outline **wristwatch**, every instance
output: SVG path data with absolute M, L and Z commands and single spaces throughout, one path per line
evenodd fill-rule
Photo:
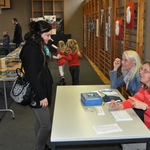
M 145 110 L 143 111 L 145 111 L 150 107 L 147 105 Z

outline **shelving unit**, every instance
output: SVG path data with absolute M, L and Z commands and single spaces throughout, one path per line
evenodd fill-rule
M 90 1 L 86 1 L 83 5 L 83 42 L 84 42 L 83 46 L 83 50 L 85 54 L 95 65 L 101 72 L 101 75 L 108 79 L 109 81 L 109 72 L 113 67 L 113 63 L 114 59 L 118 57 L 121 58 L 123 51 L 128 50 L 133 50 L 137 51 L 140 57 L 142 58 L 143 48 L 143 40 L 144 18 L 144 0 L 138 0 L 134 1 L 134 28 L 131 28 L 127 29 L 126 24 L 126 11 L 127 3 L 132 1 L 130 0 L 112 0 L 114 1 L 106 0 L 88 0 Z M 119 40 L 116 38 L 115 29 L 116 20 L 118 17 L 122 18 L 122 38 L 123 39 Z M 119 87 L 120 92 L 126 97 L 128 94 L 125 89 L 125 87 L 121 87 L 120 89 Z M 94 30 L 95 31 L 91 32 L 91 21 L 93 22 L 93 26 Z M 105 82 L 104 80 L 104 83 L 109 84 Z
M 65 33 L 65 0 L 31 0 L 32 4 L 32 18 L 45 17 L 43 16 L 50 15 L 56 15 L 56 21 L 60 21 L 62 19 L 63 28 L 61 33 Z

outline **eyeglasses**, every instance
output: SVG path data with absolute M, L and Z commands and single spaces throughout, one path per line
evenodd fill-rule
M 145 74 L 150 73 L 150 71 L 147 70 L 142 68 L 141 66 L 140 71 L 140 72 L 147 73 Z

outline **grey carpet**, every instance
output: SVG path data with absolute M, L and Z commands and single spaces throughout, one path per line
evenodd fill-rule
M 35 141 L 34 128 L 34 115 L 31 108 L 27 106 L 26 107 L 22 106 L 19 105 L 14 102 L 13 103 L 10 98 L 9 95 L 9 90 L 8 92 L 8 101 L 12 102 L 10 108 L 14 111 L 15 115 L 15 119 L 13 121 L 12 116 L 13 115 L 9 112 L 6 113 L 0 123 L 0 150 L 34 150 Z M 94 85 L 103 84 L 103 83 L 95 72 L 94 70 L 86 59 L 87 58 L 84 58 L 80 60 L 80 84 L 83 85 Z M 81 147 L 77 146 L 61 147 L 57 149 L 59 150 L 113 150 L 120 150 L 120 146 L 118 145 L 112 145 L 106 144 L 108 145 L 89 146 L 83 146 Z M 51 114 L 52 117 L 53 113 L 53 109 L 54 103 L 57 84 L 59 77 L 58 66 L 57 68 L 56 60 L 52 60 L 50 66 L 51 72 L 53 76 L 54 81 L 52 98 L 53 100 L 52 104 L 50 108 Z M 70 73 L 69 73 L 67 64 L 66 63 L 65 70 L 65 74 L 67 85 L 71 85 L 71 78 Z M 3 101 L 4 99 L 5 98 L 1 97 L 0 101 Z M 50 143 L 48 139 L 48 143 L 50 146 Z

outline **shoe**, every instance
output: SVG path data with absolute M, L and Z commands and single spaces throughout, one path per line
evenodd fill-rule
M 51 148 L 49 148 L 49 147 L 46 143 L 45 145 L 45 149 L 43 150 L 51 150 Z
M 64 77 L 60 77 L 60 80 L 57 85 L 66 85 L 65 78 Z

